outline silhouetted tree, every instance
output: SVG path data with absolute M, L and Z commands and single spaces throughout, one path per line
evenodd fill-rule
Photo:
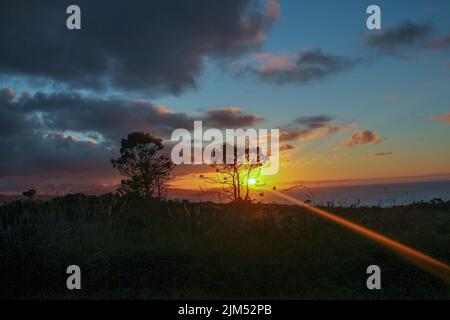
M 232 201 L 252 201 L 250 193 L 251 187 L 249 183 L 251 178 L 257 180 L 260 178 L 260 169 L 264 163 L 259 148 L 251 152 L 247 146 L 240 155 L 236 146 L 234 146 L 233 155 L 233 161 L 230 163 L 226 163 L 226 149 L 232 147 L 225 144 L 223 147 L 223 159 L 222 163 L 212 163 L 210 166 L 215 169 L 216 173 L 215 179 L 206 179 L 212 183 L 219 184 L 223 186 L 222 190 L 219 194 L 220 197 L 224 197 L 229 199 Z M 251 162 L 251 156 L 256 156 L 255 160 Z
M 128 178 L 121 181 L 121 185 L 117 192 L 124 194 L 136 194 L 146 198 L 164 198 L 166 189 L 165 186 L 170 177 L 170 172 L 174 166 L 170 158 L 159 153 L 163 148 L 162 139 L 153 136 L 147 133 L 139 132 L 129 133 L 127 139 L 121 139 L 120 158 L 111 160 L 113 167 L 118 169 L 121 174 Z
M 25 191 L 21 194 L 24 194 L 22 195 L 29 199 L 31 200 L 36 194 L 36 190 L 34 189 L 30 189 L 26 191 Z

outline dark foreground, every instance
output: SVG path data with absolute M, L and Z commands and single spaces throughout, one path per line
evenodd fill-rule
M 297 206 L 261 204 L 243 205 L 194 204 L 182 202 L 156 202 L 120 199 L 112 196 L 92 197 L 73 195 L 44 202 L 28 201 L 14 202 L 0 207 L 0 298 L 13 299 L 107 299 L 241 299 L 450 299 L 450 284 L 416 267 L 390 251 L 361 236 L 316 216 Z M 386 235 L 450 264 L 450 203 L 434 202 L 391 208 L 327 208 L 332 212 Z M 380 265 L 382 272 L 382 290 L 369 291 L 366 286 L 366 268 L 373 264 Z M 69 291 L 66 287 L 66 267 L 74 264 L 80 266 L 82 274 L 82 290 Z

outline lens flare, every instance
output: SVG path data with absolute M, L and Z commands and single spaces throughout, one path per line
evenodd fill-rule
M 267 190 L 278 196 L 301 206 L 326 219 L 334 222 L 348 229 L 358 233 L 390 249 L 405 258 L 419 267 L 432 273 L 449 282 L 450 282 L 450 266 L 438 260 L 409 247 L 371 230 L 321 209 L 307 204 L 295 198 L 277 191 L 275 190 Z

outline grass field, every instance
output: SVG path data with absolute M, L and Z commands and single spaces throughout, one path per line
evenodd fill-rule
M 99 197 L 79 195 L 71 195 L 45 201 L 15 201 L 0 207 L 0 297 L 10 299 L 45 298 L 70 299 L 132 299 L 217 299 L 221 298 L 284 299 L 450 299 L 450 284 L 416 267 L 387 249 L 361 236 L 325 220 L 298 206 L 271 204 L 223 204 L 176 202 L 156 202 L 127 199 L 109 195 Z M 450 264 L 450 202 L 436 202 L 389 208 L 326 208 L 331 212 L 381 233 L 445 262 Z M 66 267 L 73 264 L 79 265 L 82 272 L 82 290 L 70 291 L 66 289 Z M 369 291 L 366 287 L 366 268 L 373 264 L 380 265 L 382 272 L 382 290 Z

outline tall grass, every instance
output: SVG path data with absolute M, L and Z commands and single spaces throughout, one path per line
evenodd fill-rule
M 44 202 L 36 201 L 16 201 L 0 207 L 0 294 L 2 298 L 147 298 L 151 299 L 184 298 L 367 298 L 371 299 L 394 298 L 450 298 L 450 286 L 407 263 L 383 248 L 328 222 L 297 206 L 270 204 L 222 204 L 169 201 L 165 202 L 145 201 L 108 195 L 98 197 L 79 195 L 69 195 Z M 392 208 L 331 208 L 335 213 L 383 233 L 445 261 L 450 263 L 450 203 L 421 204 Z M 371 264 L 379 264 L 383 273 L 383 290 L 376 292 L 367 290 L 365 269 Z M 73 264 L 80 265 L 82 272 L 82 290 L 74 292 L 65 289 L 66 267 Z

